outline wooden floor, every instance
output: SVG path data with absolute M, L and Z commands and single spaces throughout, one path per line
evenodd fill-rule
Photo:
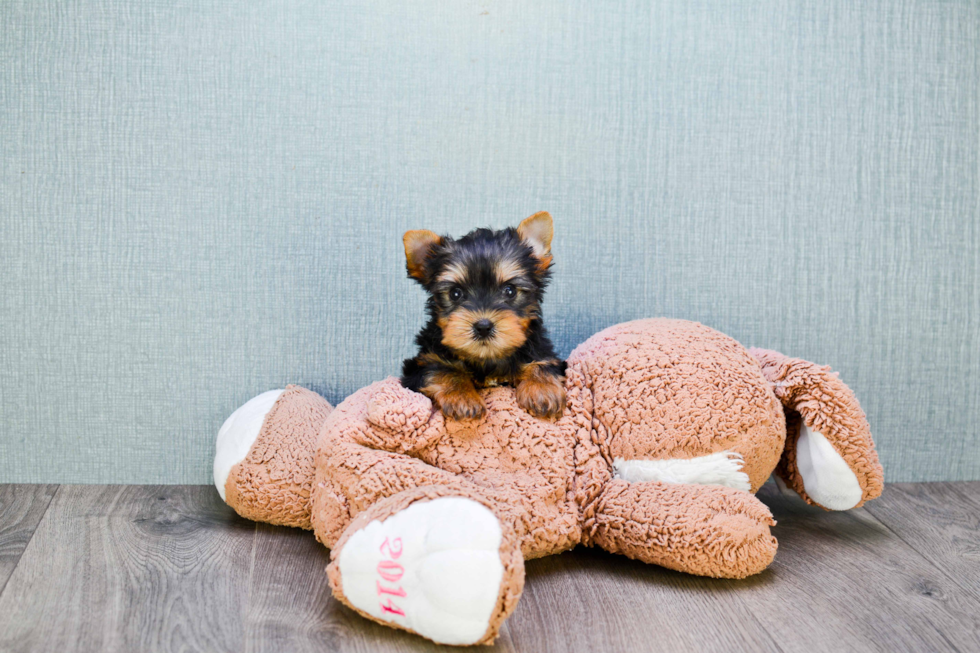
M 528 563 L 525 594 L 493 650 L 506 651 L 980 651 L 980 482 L 889 485 L 883 497 L 856 511 L 833 514 L 814 509 L 768 485 L 760 494 L 780 523 L 773 529 L 781 545 L 774 564 L 765 573 L 744 581 L 711 580 L 677 573 L 586 548 Z M 365 621 L 331 598 L 323 571 L 329 556 L 309 532 L 256 524 L 237 517 L 209 486 L 0 486 L 0 651 L 271 651 L 420 651 L 440 648 L 422 639 Z

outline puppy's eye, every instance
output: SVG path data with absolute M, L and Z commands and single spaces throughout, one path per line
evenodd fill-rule
M 516 287 L 511 284 L 505 284 L 502 289 L 503 294 L 507 299 L 511 299 L 515 297 L 517 293 Z
M 449 291 L 448 296 L 453 302 L 457 302 L 461 300 L 463 296 L 463 290 L 457 287 L 454 287 Z

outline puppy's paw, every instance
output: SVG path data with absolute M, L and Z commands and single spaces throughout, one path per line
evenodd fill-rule
M 485 412 L 484 403 L 476 390 L 470 377 L 458 370 L 445 370 L 437 369 L 428 373 L 428 382 L 421 388 L 421 392 L 432 399 L 440 408 L 446 418 L 454 420 L 473 420 L 481 418 Z
M 534 417 L 545 419 L 557 419 L 561 417 L 566 405 L 566 393 L 563 385 L 557 377 L 538 377 L 526 378 L 517 385 L 516 396 L 518 405 Z
M 454 392 L 443 395 L 440 399 L 440 405 L 443 412 L 447 418 L 459 421 L 466 420 L 476 420 L 482 418 L 485 412 L 485 407 L 483 402 L 479 395 L 474 391 L 464 392 Z

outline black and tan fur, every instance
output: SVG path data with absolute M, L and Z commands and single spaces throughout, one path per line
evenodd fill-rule
M 542 211 L 524 220 L 519 227 L 500 230 L 478 229 L 457 240 L 425 230 L 407 231 L 404 238 L 408 274 L 428 291 L 427 311 L 430 318 L 416 338 L 420 353 L 403 363 L 402 385 L 430 397 L 449 418 L 460 420 L 480 418 L 485 409 L 477 389 L 506 383 L 515 387 L 518 404 L 535 417 L 559 418 L 565 407 L 564 375 L 565 363 L 557 357 L 541 320 L 541 301 L 550 276 L 553 225 L 551 215 Z

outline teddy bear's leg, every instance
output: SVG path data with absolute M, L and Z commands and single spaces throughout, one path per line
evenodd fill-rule
M 352 521 L 365 511 L 386 498 L 415 488 L 433 486 L 446 486 L 461 490 L 477 490 L 477 486 L 452 472 L 438 468 L 411 456 L 373 448 L 337 437 L 319 452 L 311 506 L 311 522 L 317 539 L 327 547 L 334 548 Z
M 683 572 L 721 578 L 742 578 L 761 572 L 770 564 L 776 554 L 777 542 L 768 529 L 775 523 L 767 507 L 749 492 L 720 486 L 663 483 L 658 481 L 633 483 L 617 479 L 607 483 L 597 501 L 593 519 L 586 523 L 587 534 L 586 543 L 593 543 L 609 551 Z
M 291 386 L 283 390 L 274 390 L 258 395 L 234 412 L 225 422 L 218 433 L 214 466 L 214 480 L 220 496 L 242 516 L 252 520 L 310 529 L 310 497 L 314 474 L 314 457 L 316 442 L 320 428 L 332 409 L 329 403 L 317 394 L 298 386 Z
M 362 513 L 351 523 L 333 549 L 327 571 L 335 596 L 362 615 L 384 624 L 414 632 L 439 643 L 458 645 L 485 644 L 493 642 L 503 621 L 515 608 L 523 587 L 524 569 L 519 540 L 504 511 L 499 510 L 496 502 L 480 492 L 443 486 L 429 486 L 407 490 L 383 499 Z
M 880 495 L 883 488 L 883 471 L 878 459 L 866 417 L 852 391 L 827 367 L 767 350 L 754 349 L 750 352 L 761 362 L 763 372 L 785 409 L 787 421 L 787 437 L 783 455 L 776 469 L 776 475 L 808 502 L 832 510 L 845 510 L 857 507 Z

